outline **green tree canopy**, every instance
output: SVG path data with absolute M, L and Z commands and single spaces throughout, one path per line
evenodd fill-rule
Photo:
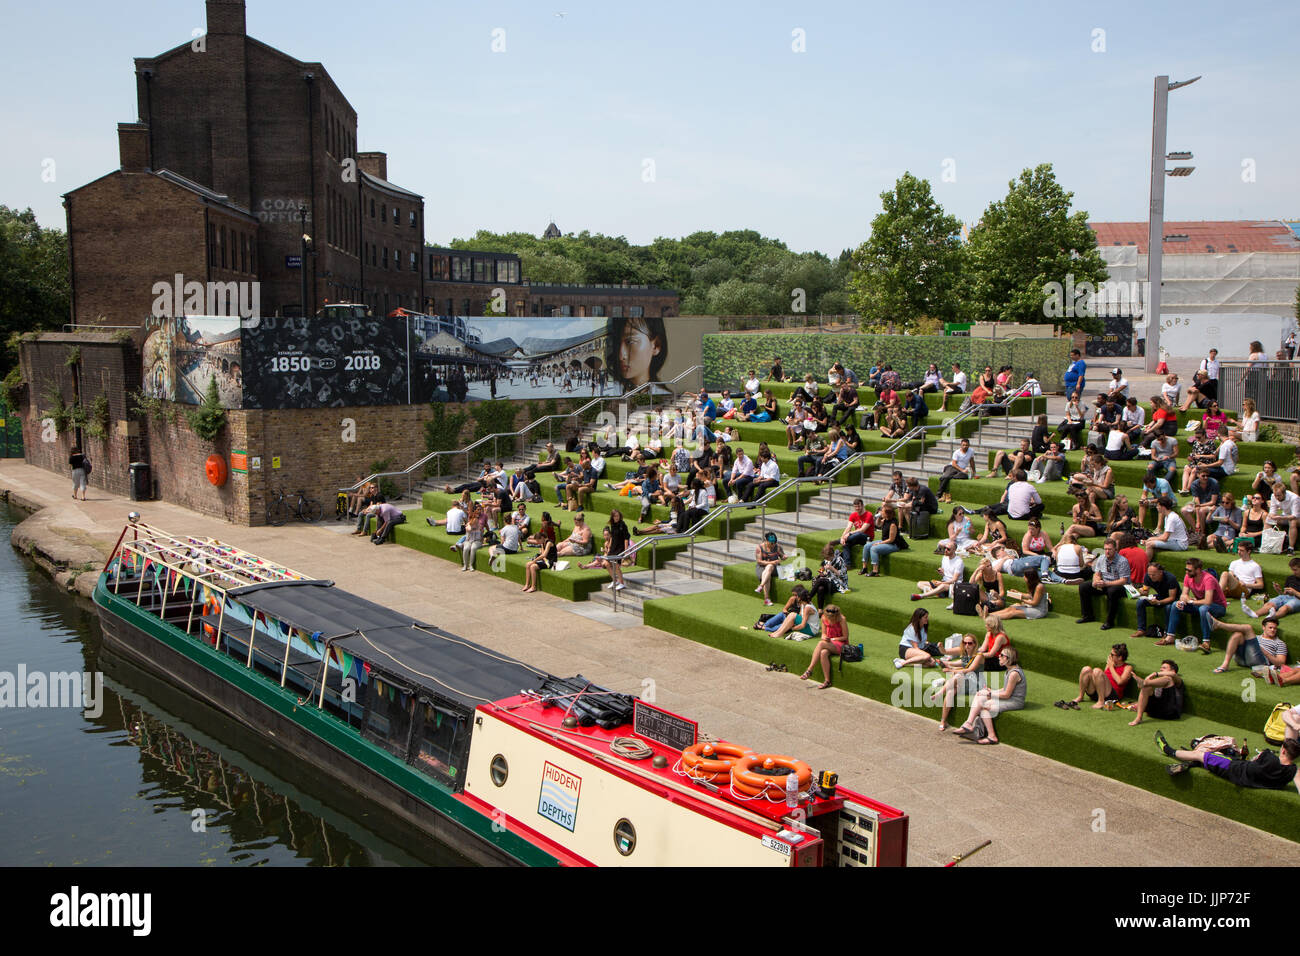
M 30 208 L 22 212 L 0 205 L 0 347 L 0 370 L 6 371 L 18 362 L 13 340 L 19 333 L 56 329 L 69 320 L 70 298 L 67 238 L 62 230 L 41 228 Z
M 892 191 L 881 193 L 883 211 L 873 220 L 871 235 L 853 254 L 854 273 L 849 280 L 849 301 L 864 320 L 875 323 L 889 322 L 908 330 L 926 316 L 951 322 L 957 315 L 959 283 L 963 258 L 959 235 L 961 224 L 955 217 L 946 214 L 932 196 L 929 182 L 905 172 Z
M 1042 164 L 1032 170 L 1026 169 L 1010 184 L 1006 198 L 988 205 L 979 224 L 970 233 L 966 254 L 964 291 L 968 318 L 975 320 L 1061 325 L 1065 330 L 1099 331 L 1100 323 L 1091 317 L 1087 292 L 1105 281 L 1109 272 L 1098 251 L 1095 234 L 1087 225 L 1087 211 L 1070 212 L 1073 193 L 1065 192 L 1057 182 L 1050 164 Z

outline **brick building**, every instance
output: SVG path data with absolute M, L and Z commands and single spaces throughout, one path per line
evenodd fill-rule
M 595 317 L 651 316 L 666 317 L 679 315 L 679 295 L 673 290 L 629 283 L 596 285 L 531 283 L 523 277 L 520 256 L 510 253 L 463 250 L 425 246 L 424 312 L 434 315 L 480 316 L 485 314 L 496 290 L 501 289 L 505 296 L 504 314 L 514 317 L 588 316 Z
M 259 282 L 262 314 L 312 314 L 327 300 L 364 301 L 377 310 L 422 303 L 423 197 L 388 182 L 384 153 L 357 153 L 357 115 L 321 63 L 298 60 L 246 35 L 244 0 L 207 0 L 207 35 L 154 57 L 135 59 L 138 122 L 120 126 L 121 169 L 65 196 L 74 294 L 73 322 L 134 326 L 150 313 L 152 285 L 183 271 L 187 280 L 218 281 L 215 270 L 234 271 L 239 279 Z M 190 191 L 188 200 L 164 183 Z M 304 257 L 304 233 L 313 239 Z M 306 273 L 307 302 L 303 302 L 303 269 Z

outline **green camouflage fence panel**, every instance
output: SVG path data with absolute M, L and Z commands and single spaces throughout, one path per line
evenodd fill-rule
M 743 381 L 752 368 L 765 377 L 774 357 L 780 355 L 787 378 L 799 379 L 809 371 L 824 383 L 828 367 L 837 360 L 865 379 L 867 370 L 878 360 L 892 365 L 906 381 L 920 380 L 933 362 L 947 378 L 955 361 L 969 374 L 991 364 L 996 371 L 1003 365 L 1011 365 L 1018 380 L 1033 372 L 1048 392 L 1061 392 L 1071 344 L 1068 338 L 990 340 L 956 336 L 921 336 L 854 334 L 724 334 L 703 335 L 703 361 L 706 384 L 712 389 L 733 386 Z

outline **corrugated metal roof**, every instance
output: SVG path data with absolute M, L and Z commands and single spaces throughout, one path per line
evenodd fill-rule
M 1162 242 L 1163 255 L 1207 253 L 1300 252 L 1300 237 L 1280 221 L 1165 221 L 1163 235 L 1187 235 L 1187 241 Z M 1093 222 L 1088 224 L 1096 234 L 1099 247 L 1136 246 L 1140 254 L 1148 254 L 1147 222 Z

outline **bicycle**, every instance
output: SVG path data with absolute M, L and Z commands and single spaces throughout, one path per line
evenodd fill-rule
M 283 526 L 291 514 L 306 522 L 315 522 L 321 518 L 323 511 L 321 503 L 315 499 L 308 498 L 304 490 L 299 490 L 291 498 L 282 490 L 272 492 L 273 497 L 267 506 L 267 523 L 273 526 Z

